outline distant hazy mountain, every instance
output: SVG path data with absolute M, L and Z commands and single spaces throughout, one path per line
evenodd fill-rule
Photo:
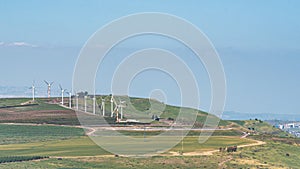
M 242 120 L 255 119 L 255 118 L 263 120 L 275 120 L 273 119 L 282 120 L 299 121 L 300 121 L 300 114 L 279 114 L 261 113 L 244 113 L 232 111 L 228 111 L 224 112 L 221 118 L 225 120 Z

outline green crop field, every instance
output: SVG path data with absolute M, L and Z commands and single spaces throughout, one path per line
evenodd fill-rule
M 57 104 L 51 104 L 45 103 L 45 102 L 41 100 L 37 100 L 35 103 L 39 104 L 35 106 L 21 107 L 19 107 L 15 108 L 15 110 L 20 112 L 21 111 L 35 111 L 44 110 L 42 111 L 49 110 L 69 110 L 65 108 L 60 106 Z
M 238 137 L 224 136 L 212 136 L 204 143 L 200 144 L 198 140 L 199 140 L 199 137 L 197 136 L 188 136 L 184 138 L 183 143 L 183 152 L 200 152 L 206 150 L 215 150 L 221 147 L 222 147 L 247 144 L 254 143 L 254 141 L 246 139 L 242 139 Z M 174 148 L 170 150 L 173 151 L 177 152 L 181 151 L 181 144 L 176 145 Z
M 20 104 L 31 100 L 32 99 L 24 98 L 1 98 L 0 101 L 0 107 L 7 106 L 11 106 L 20 105 Z
M 63 140 L 55 140 L 43 142 L 39 142 L 19 144 L 1 145 L 0 148 L 0 156 L 5 156 L 8 154 L 12 156 L 30 156 L 34 155 L 45 156 L 85 156 L 104 155 L 109 154 L 109 153 L 100 148 L 92 142 L 89 138 L 85 136 L 82 137 Z
M 154 169 L 161 167 L 168 169 L 175 168 L 293 168 L 298 169 L 300 160 L 298 154 L 300 148 L 293 145 L 269 142 L 267 144 L 259 146 L 243 148 L 236 153 L 216 153 L 210 156 L 177 156 L 173 157 L 163 156 L 147 158 L 136 158 L 114 157 L 92 157 L 62 158 L 64 159 L 53 158 L 36 161 L 27 161 L 20 163 L 9 163 L 1 164 L 1 168 L 5 169 L 16 168 L 43 168 L 47 169 L 68 168 L 81 168 L 85 169 L 94 168 L 108 168 L 117 169 L 121 168 Z M 286 155 L 288 152 L 289 156 Z
M 79 137 L 84 135 L 84 133 L 83 129 L 79 128 L 69 127 L 58 126 L 40 125 L 41 126 L 33 125 L 12 125 L 0 124 L 0 145 L 9 144 L 27 143 L 32 142 L 37 142 L 55 140 L 64 140 L 66 139 Z
M 147 129 L 146 128 L 144 133 L 144 131 L 118 131 L 121 133 L 128 136 L 142 136 L 144 135 L 149 136 L 153 136 L 161 134 L 164 131 L 147 131 Z M 243 133 L 242 132 L 238 130 L 233 130 L 233 129 L 231 130 L 217 130 L 213 131 L 212 136 L 235 136 L 239 137 L 243 135 Z M 198 136 L 202 133 L 211 133 L 211 131 L 196 131 L 190 130 L 187 135 L 190 136 Z
M 100 148 L 86 136 L 84 136 L 82 129 L 73 127 L 53 126 L 48 126 L 42 125 L 38 126 L 24 125 L 6 125 L 0 125 L 1 133 L 0 157 L 8 154 L 12 156 L 31 156 L 35 155 L 42 156 L 85 156 L 104 155 L 111 154 Z M 254 142 L 247 139 L 242 139 L 238 137 L 220 136 L 211 136 L 206 143 L 200 144 L 198 142 L 198 136 L 188 136 L 184 138 L 184 152 L 200 151 L 207 150 L 218 149 L 219 147 L 246 144 Z M 181 151 L 181 143 L 180 143 L 169 151 Z M 118 145 L 121 146 L 126 146 L 125 142 L 124 145 Z M 150 135 L 145 137 L 151 137 Z
M 18 106 L 20 105 L 28 102 L 32 100 L 28 98 L 1 98 L 0 101 L 0 107 L 9 106 L 11 106 L 12 108 L 11 109 L 15 111 L 27 111 L 44 110 L 68 110 L 56 104 L 51 104 L 45 103 L 45 99 L 41 99 L 37 98 L 34 103 L 39 105 L 28 106 L 22 107 L 13 107 L 14 106 Z
M 30 156 L 34 155 L 45 156 L 86 156 L 105 155 L 110 154 L 96 145 L 87 137 L 82 137 L 78 138 L 74 138 L 65 140 L 59 140 L 43 142 L 39 142 L 20 144 L 0 145 L 0 156 L 4 156 L 8 154 L 15 156 L 21 155 L 22 156 Z M 252 141 L 245 139 L 241 139 L 237 137 L 211 137 L 208 141 L 203 144 L 198 144 L 198 137 L 193 137 L 189 136 L 184 139 L 184 152 L 194 152 L 194 151 L 198 152 L 216 149 L 223 146 L 223 147 L 228 146 L 245 144 L 252 143 Z M 173 151 L 177 152 L 181 151 L 181 144 L 179 144 L 169 151 Z M 126 146 L 125 142 L 124 145 L 117 145 L 120 146 Z

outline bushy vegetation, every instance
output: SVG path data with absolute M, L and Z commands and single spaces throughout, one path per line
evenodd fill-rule
M 244 123 L 243 127 L 244 127 L 252 132 L 254 132 L 254 134 L 263 135 L 272 135 L 274 137 L 291 137 L 291 135 L 286 132 L 283 131 L 277 128 L 276 128 L 268 123 L 258 119 L 254 119 L 256 120 L 245 120 Z
M 267 141 L 267 144 L 266 144 L 259 146 L 243 148 L 242 151 L 237 153 L 233 154 L 233 159 L 227 163 L 225 164 L 229 168 L 299 168 L 300 164 L 300 157 L 299 155 L 300 147 L 298 146 L 293 145 L 280 142 Z M 290 138 L 285 138 L 286 141 L 289 142 Z
M 6 157 L 0 157 L 0 164 L 4 163 L 17 162 L 28 161 L 33 160 L 37 160 L 39 159 L 50 158 L 46 156 L 8 156 Z
M 39 161 L 28 161 L 20 163 L 10 163 L 2 164 L 1 169 L 24 168 L 35 168 L 56 169 L 60 168 L 61 169 L 65 168 L 66 169 L 97 169 L 101 168 L 106 169 L 129 169 L 127 168 L 136 169 L 155 169 L 159 168 L 170 169 L 179 168 L 177 169 L 196 168 L 218 168 L 218 163 L 223 158 L 219 157 L 201 156 L 203 157 L 163 157 L 141 158 L 128 158 L 120 157 L 116 158 L 112 157 L 91 157 L 72 159 L 68 159 L 64 158 L 61 160 L 54 158 L 47 159 Z

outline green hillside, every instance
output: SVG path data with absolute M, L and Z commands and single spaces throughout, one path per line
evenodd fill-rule
M 238 128 L 245 132 L 248 132 L 252 134 L 250 135 L 262 135 L 267 136 L 286 137 L 293 137 L 293 136 L 277 128 L 276 128 L 268 123 L 258 119 L 253 119 L 255 120 L 235 120 L 229 121 L 236 124 L 235 128 Z
M 115 100 L 118 105 L 121 101 L 125 101 L 126 107 L 123 108 L 124 115 L 124 119 L 137 119 L 142 122 L 150 123 L 160 125 L 168 125 L 175 121 L 180 111 L 182 111 L 183 117 L 182 119 L 177 119 L 183 121 L 190 121 L 193 115 L 196 119 L 194 127 L 198 128 L 202 128 L 205 122 L 208 117 L 217 121 L 219 120 L 219 126 L 222 127 L 232 124 L 229 121 L 221 120 L 215 116 L 202 111 L 189 108 L 181 108 L 177 106 L 168 105 L 152 99 L 120 96 L 115 96 Z M 36 123 L 57 124 L 76 125 L 80 124 L 77 119 L 75 111 L 59 106 L 59 98 L 43 99 L 36 99 L 35 104 L 22 107 L 18 106 L 30 103 L 30 99 L 22 98 L 11 98 L 9 99 L 0 99 L 0 106 L 9 106 L 9 108 L 4 107 L 0 108 L 0 122 Z M 111 123 L 115 120 L 110 118 L 111 110 L 111 96 L 97 96 L 97 110 L 96 114 L 102 115 L 102 111 L 100 109 L 102 99 L 105 99 L 105 110 L 106 120 Z M 88 97 L 87 102 L 87 110 L 92 113 L 92 99 Z M 83 111 L 84 102 L 82 98 L 79 101 L 79 108 Z M 160 117 L 161 121 L 156 121 L 151 118 L 154 116 Z M 75 107 L 75 98 L 73 98 L 72 106 Z M 86 114 L 84 118 L 93 118 L 87 115 Z M 68 105 L 68 101 L 66 98 L 66 105 Z M 58 104 L 53 104 L 52 102 L 56 103 Z
M 164 124 L 164 121 L 173 121 L 177 118 L 180 111 L 182 111 L 182 114 L 193 114 L 197 115 L 196 120 L 194 127 L 202 127 L 208 117 L 215 120 L 219 120 L 219 126 L 226 126 L 231 124 L 230 122 L 220 119 L 217 117 L 206 112 L 199 110 L 188 108 L 183 107 L 183 108 L 176 106 L 171 105 L 167 105 L 156 100 L 145 98 L 130 97 L 120 96 L 113 96 L 118 105 L 121 101 L 125 101 L 126 106 L 123 110 L 125 119 L 138 119 L 143 122 L 151 122 L 153 123 Z M 98 105 L 101 105 L 101 99 L 105 98 L 105 114 L 110 116 L 111 108 L 110 104 L 111 96 L 98 96 L 97 101 Z M 163 119 L 161 123 L 153 121 L 152 116 L 155 115 Z M 191 117 L 183 116 L 189 118 Z

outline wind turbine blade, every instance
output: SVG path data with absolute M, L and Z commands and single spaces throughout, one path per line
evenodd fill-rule
M 45 79 L 44 81 L 48 86 L 49 84 Z
M 61 90 L 63 90 L 61 85 L 59 84 L 60 91 Z
M 51 82 L 50 85 L 51 85 L 55 82 Z

